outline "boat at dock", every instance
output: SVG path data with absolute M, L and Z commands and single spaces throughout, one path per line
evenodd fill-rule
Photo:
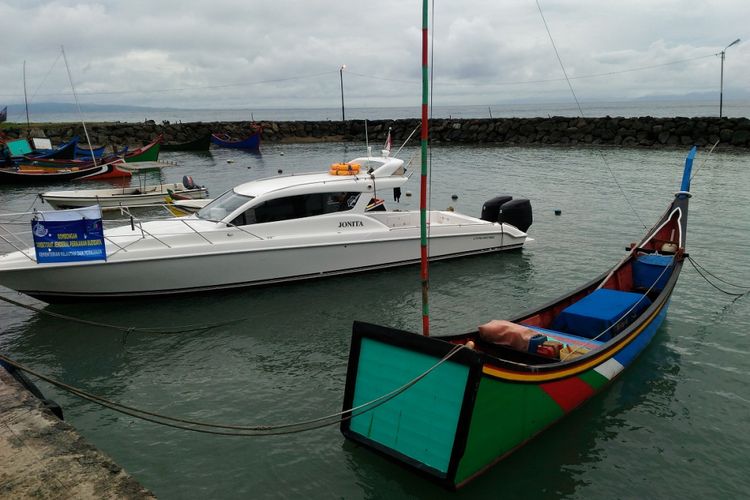
M 211 134 L 207 134 L 193 140 L 182 143 L 162 143 L 161 148 L 162 151 L 187 151 L 192 152 L 201 151 L 205 152 L 209 151 L 211 143 Z
M 637 244 L 631 244 L 624 258 L 600 276 L 544 306 L 506 321 L 494 320 L 469 333 L 438 337 L 425 336 L 382 326 L 358 322 L 354 323 L 343 408 L 354 415 L 340 424 L 344 436 L 452 489 L 461 487 L 609 386 L 649 345 L 664 319 L 685 258 L 691 171 L 695 147 L 686 160 L 681 187 L 661 217 Z
M 147 207 L 165 203 L 165 197 L 171 192 L 189 199 L 200 199 L 208 197 L 208 190 L 204 187 L 195 184 L 190 181 L 184 180 L 180 183 L 162 183 L 155 185 L 145 185 L 106 189 L 58 191 L 51 191 L 40 194 L 42 200 L 55 209 L 64 209 L 84 207 L 95 205 L 99 205 L 102 210 L 113 210 L 125 207 L 132 208 Z
M 9 167 L 0 167 L 0 184 L 45 184 L 76 179 L 85 180 L 97 180 L 130 177 L 132 173 L 121 168 L 124 163 L 122 159 L 115 159 L 106 163 L 96 164 L 92 162 L 84 163 L 79 166 L 59 167 L 49 167 L 33 164 L 21 164 Z
M 325 172 L 278 176 L 247 182 L 227 191 L 192 216 L 157 220 L 146 220 L 133 217 L 128 224 L 109 228 L 106 220 L 103 234 L 106 260 L 41 264 L 37 262 L 34 248 L 22 248 L 9 236 L 3 238 L 18 250 L 0 257 L 0 284 L 49 302 L 92 300 L 177 294 L 270 284 L 379 269 L 419 262 L 420 211 L 389 210 L 383 197 L 392 191 L 398 192 L 409 179 L 403 160 L 383 155 L 362 157 L 343 164 L 335 164 Z M 516 209 L 500 212 L 500 205 L 490 204 L 483 219 L 448 211 L 433 210 L 426 213 L 431 229 L 433 244 L 430 257 L 436 260 L 517 249 L 524 245 L 531 220 L 531 207 L 527 200 L 512 200 Z
M 246 138 L 237 138 L 225 133 L 218 133 L 212 134 L 210 139 L 211 143 L 217 146 L 225 148 L 255 150 L 259 150 L 260 146 L 262 132 L 260 128 L 259 128 Z

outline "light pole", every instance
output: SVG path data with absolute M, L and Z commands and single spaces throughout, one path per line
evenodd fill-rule
M 739 43 L 740 39 L 738 38 L 728 45 L 725 49 L 720 52 L 721 56 L 721 69 L 720 92 L 720 105 L 719 118 L 723 117 L 723 75 L 724 69 L 725 51 L 729 48 Z
M 346 67 L 346 65 L 345 64 L 340 67 L 340 75 L 341 95 L 341 99 L 342 117 L 342 121 L 345 121 L 345 116 L 344 97 L 343 76 L 343 71 Z

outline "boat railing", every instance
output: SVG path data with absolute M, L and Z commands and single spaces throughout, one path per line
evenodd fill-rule
M 195 219 L 185 217 L 153 218 L 145 218 L 134 216 L 127 207 L 120 207 L 121 214 L 126 215 L 129 219 L 117 219 L 118 227 L 122 223 L 128 221 L 135 230 L 136 225 L 141 233 L 141 239 L 145 239 L 149 237 L 168 248 L 173 248 L 168 243 L 164 241 L 151 231 L 144 227 L 144 222 L 171 220 L 172 221 L 177 221 L 185 225 L 193 233 L 197 235 L 210 245 L 216 244 L 208 238 L 191 224 Z M 215 220 L 199 219 L 205 221 L 225 224 L 228 227 L 234 228 L 258 240 L 262 240 L 263 238 L 239 226 L 226 222 Z M 121 251 L 127 252 L 127 248 L 137 243 L 139 240 L 132 241 L 126 245 L 119 245 L 112 238 L 105 235 L 105 240 L 116 246 L 119 249 L 108 255 L 113 255 Z M 114 221 L 107 221 L 110 223 Z
M 22 253 L 31 260 L 36 260 L 25 251 L 32 245 L 33 239 L 31 225 L 31 221 L 36 212 L 20 212 L 18 213 L 8 213 L 0 214 L 0 239 L 6 244 L 15 250 Z M 0 253 L 7 253 L 6 249 L 0 249 Z

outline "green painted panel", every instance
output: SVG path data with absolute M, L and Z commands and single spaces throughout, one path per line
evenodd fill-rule
M 471 422 L 465 452 L 460 462 L 456 476 L 456 483 L 459 483 L 522 443 L 564 415 L 563 409 L 536 384 L 511 383 L 484 376 L 481 381 Z
M 350 425 L 351 430 L 393 450 L 445 473 L 449 464 L 469 371 L 469 367 L 449 361 L 443 364 L 413 386 L 386 403 L 368 412 L 353 418 Z M 353 402 L 354 407 L 376 399 L 402 386 L 434 366 L 441 359 L 370 339 L 364 338 L 362 342 Z
M 31 146 L 26 139 L 17 139 L 19 140 L 7 141 L 6 145 L 10 153 L 10 156 L 15 157 L 22 156 L 28 154 L 32 152 Z
M 610 380 L 606 378 L 606 377 L 597 372 L 593 368 L 577 376 L 589 385 L 596 391 L 597 391 Z

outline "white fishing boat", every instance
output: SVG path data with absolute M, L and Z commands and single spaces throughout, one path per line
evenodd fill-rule
M 0 256 L 0 284 L 49 302 L 162 295 L 261 285 L 398 266 L 420 262 L 420 211 L 389 210 L 383 198 L 392 192 L 396 195 L 408 179 L 402 160 L 386 156 L 362 157 L 343 164 L 334 164 L 328 172 L 279 176 L 245 183 L 225 192 L 194 215 L 157 221 L 142 221 L 134 217 L 128 225 L 103 230 L 107 260 L 37 264 L 34 247 Z M 442 259 L 521 248 L 527 238 L 526 231 L 531 222 L 531 207 L 529 201 L 498 197 L 482 206 L 483 219 L 448 211 L 428 211 L 426 215 L 431 234 L 430 259 Z
M 51 191 L 40 194 L 41 198 L 51 206 L 56 209 L 74 208 L 98 205 L 104 210 L 114 210 L 124 207 L 135 208 L 165 203 L 165 198 L 170 191 L 182 197 L 194 199 L 200 199 L 208 197 L 208 190 L 204 187 L 195 185 L 190 178 L 186 176 L 182 183 L 163 183 L 156 185 L 143 185 L 117 188 L 85 190 Z

